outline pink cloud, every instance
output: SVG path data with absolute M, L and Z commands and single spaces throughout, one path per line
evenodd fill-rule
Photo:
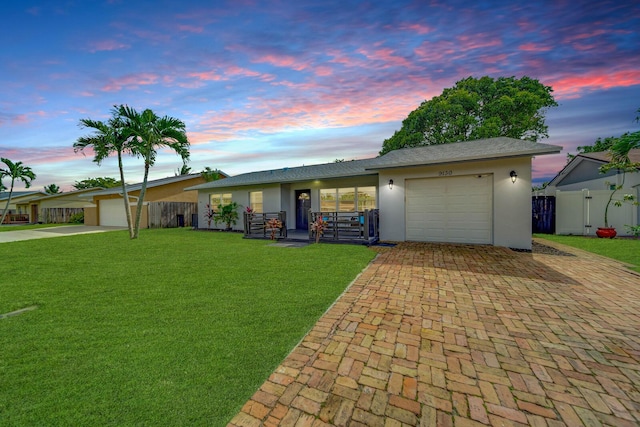
M 485 39 L 484 34 L 477 34 L 473 35 L 462 35 L 457 37 L 457 41 L 461 44 L 460 48 L 465 51 L 469 50 L 480 49 L 491 47 L 497 47 L 502 46 L 502 41 L 498 39 Z
M 617 72 L 602 74 L 593 73 L 588 75 L 580 76 L 568 76 L 559 78 L 551 81 L 550 85 L 554 88 L 554 92 L 558 97 L 565 98 L 574 98 L 579 97 L 582 92 L 603 89 L 632 86 L 640 84 L 640 70 L 627 70 Z
M 131 89 L 139 88 L 140 86 L 153 85 L 157 83 L 159 79 L 158 75 L 151 73 L 140 73 L 136 74 L 131 74 L 123 76 L 119 78 L 110 79 L 109 82 L 102 87 L 102 91 L 109 92 L 114 92 L 122 90 L 124 87 Z
M 504 62 L 509 56 L 510 55 L 504 54 L 497 54 L 493 55 L 484 55 L 480 57 L 479 56 L 479 61 L 482 62 L 486 64 L 496 64 Z
M 525 51 L 528 52 L 546 52 L 551 50 L 551 47 L 544 45 L 534 43 L 530 42 L 531 43 L 526 43 L 519 46 L 519 50 Z
M 113 40 L 104 40 L 100 41 L 90 42 L 88 48 L 89 52 L 94 53 L 102 51 L 108 51 L 123 50 L 128 49 L 131 47 L 130 45 Z
M 415 23 L 417 24 L 401 24 L 398 28 L 401 30 L 407 30 L 415 33 L 421 35 L 427 34 L 433 32 L 434 29 L 431 27 L 426 25 Z
M 201 26 L 195 26 L 183 24 L 184 25 L 178 25 L 178 30 L 182 32 L 186 32 L 199 34 L 203 32 L 204 28 Z
M 358 52 L 364 56 L 371 60 L 380 61 L 384 63 L 384 68 L 396 66 L 403 67 L 411 67 L 413 64 L 406 59 L 400 56 L 396 55 L 394 50 L 389 48 L 380 48 L 372 51 L 368 51 L 365 49 L 359 49 Z
M 263 63 L 267 63 L 274 66 L 278 67 L 289 68 L 297 71 L 301 71 L 307 69 L 310 65 L 308 63 L 299 61 L 299 59 L 295 57 L 286 55 L 269 54 L 265 54 L 257 57 L 252 60 L 252 62 Z

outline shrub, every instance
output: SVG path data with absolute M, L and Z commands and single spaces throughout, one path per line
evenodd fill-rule
M 79 212 L 70 216 L 69 221 L 69 223 L 80 224 L 84 224 L 84 212 Z

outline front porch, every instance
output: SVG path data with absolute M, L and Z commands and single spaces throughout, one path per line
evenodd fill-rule
M 325 229 L 320 236 L 319 241 L 329 243 L 342 243 L 371 245 L 379 241 L 379 209 L 350 212 L 308 212 L 308 229 L 287 229 L 287 223 L 286 212 L 249 213 L 245 212 L 243 216 L 244 238 L 271 239 L 272 232 L 277 240 L 302 241 L 311 242 L 316 240 L 316 234 L 311 225 L 320 218 L 326 223 Z M 278 229 L 272 230 L 273 220 L 281 221 L 282 227 Z

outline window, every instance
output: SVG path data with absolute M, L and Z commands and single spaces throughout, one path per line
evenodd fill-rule
M 375 185 L 370 187 L 361 187 L 357 188 L 357 210 L 360 211 L 376 209 L 376 189 Z
M 254 213 L 263 213 L 263 193 L 262 191 L 258 191 L 256 192 L 251 192 L 249 193 L 250 197 L 250 206 Z
M 322 212 L 331 211 L 336 211 L 337 189 L 320 189 L 320 209 Z
M 355 188 L 338 188 L 338 212 L 355 212 Z
M 230 193 L 225 193 L 223 194 L 211 194 L 210 197 L 210 203 L 211 209 L 215 212 L 219 211 L 218 210 L 218 206 L 222 204 L 223 205 L 227 205 L 231 203 L 232 201 L 232 194 Z
M 358 188 L 358 187 L 326 189 L 320 189 L 320 210 L 323 212 L 347 212 L 362 211 L 366 209 L 376 209 L 376 186 Z

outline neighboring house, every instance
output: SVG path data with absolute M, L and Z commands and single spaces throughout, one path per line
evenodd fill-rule
M 94 204 L 82 197 L 86 194 L 102 190 L 104 189 L 100 187 L 92 188 L 54 194 L 40 197 L 33 199 L 29 202 L 29 211 L 31 215 L 31 222 L 50 223 L 67 223 L 74 214 L 81 213 L 86 209 L 96 208 Z
M 363 223 L 364 212 L 376 212 L 369 220 L 375 220 L 376 237 L 384 241 L 409 241 L 487 244 L 524 249 L 531 249 L 531 157 L 561 152 L 562 147 L 502 137 L 480 140 L 397 150 L 376 158 L 254 172 L 186 188 L 198 191 L 199 228 L 210 227 L 204 217 L 207 207 L 234 201 L 256 213 L 279 213 L 286 221 L 286 229 L 308 231 L 310 218 L 317 214 L 329 219 L 343 212 L 353 224 Z M 247 224 L 241 220 L 234 228 L 248 233 Z
M 207 183 L 200 173 L 186 175 L 181 175 L 155 180 L 148 181 L 141 219 L 140 228 L 152 228 L 186 226 L 191 226 L 192 215 L 196 213 L 197 191 L 185 191 L 186 187 Z M 127 223 L 122 192 L 122 188 L 120 186 L 99 191 L 87 193 L 83 196 L 96 206 L 92 208 L 85 209 L 85 225 L 120 226 L 126 227 Z M 142 183 L 127 185 L 127 191 L 130 199 L 132 220 L 135 220 L 137 202 Z M 225 178 L 226 174 L 220 173 L 221 179 Z
M 47 194 L 45 191 L 13 191 L 8 208 L 9 210 L 5 223 L 14 222 L 36 222 L 30 219 L 29 203 L 32 200 Z M 9 191 L 5 192 L 0 192 L 0 216 L 6 206 L 7 200 L 9 196 Z
M 599 168 L 610 161 L 609 152 L 577 154 L 550 182 L 545 191 L 545 195 L 556 195 L 556 234 L 594 235 L 597 228 L 604 226 L 604 211 L 612 189 L 616 186 L 622 184 L 622 174 L 614 169 L 605 174 L 599 173 Z M 625 225 L 638 225 L 639 211 L 638 207 L 630 203 L 625 203 L 619 207 L 611 205 L 609 209 L 609 225 L 615 227 L 620 235 L 630 234 Z M 625 194 L 631 194 L 638 200 L 640 193 L 640 173 L 626 173 L 623 188 L 616 193 L 616 199 L 621 197 Z M 640 149 L 630 150 L 629 157 L 632 162 L 640 162 Z

